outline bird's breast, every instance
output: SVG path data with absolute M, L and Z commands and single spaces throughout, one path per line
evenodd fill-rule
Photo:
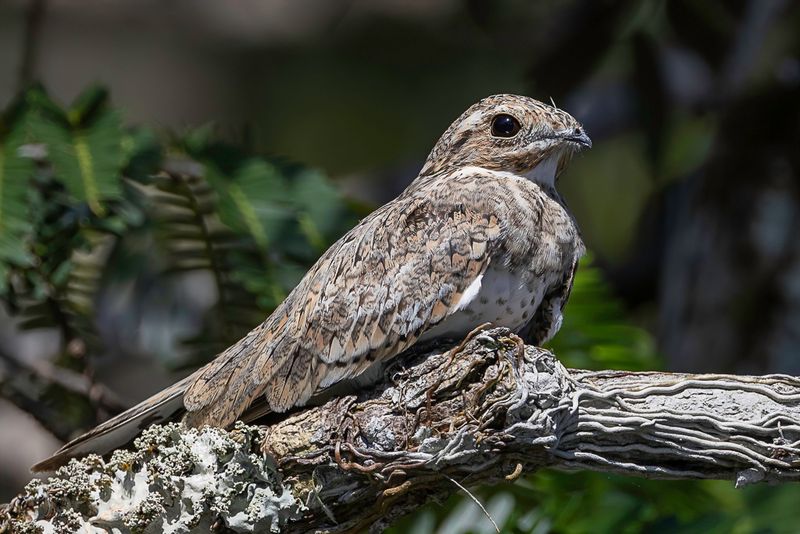
M 458 310 L 443 321 L 426 332 L 422 337 L 423 341 L 440 337 L 452 337 L 456 338 L 464 336 L 482 323 L 489 322 L 496 326 L 506 327 L 514 331 L 518 331 L 529 322 L 538 308 L 551 281 L 549 276 L 539 277 L 532 277 L 522 269 L 513 270 L 500 266 L 496 267 L 490 266 L 479 280 L 475 281 L 463 294 Z

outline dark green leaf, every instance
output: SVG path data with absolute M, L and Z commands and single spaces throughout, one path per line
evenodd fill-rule
M 33 259 L 28 250 L 27 243 L 31 236 L 33 229 L 28 203 L 28 189 L 33 169 L 33 163 L 20 155 L 21 148 L 25 141 L 24 124 L 20 117 L 7 115 L 0 118 L 0 263 L 8 262 L 16 265 L 31 266 Z
M 40 113 L 31 124 L 32 134 L 35 140 L 42 142 L 47 146 L 48 156 L 56 171 L 58 179 L 64 183 L 67 189 L 75 199 L 86 203 L 94 214 L 101 216 L 106 213 L 106 205 L 109 200 L 121 198 L 120 170 L 124 162 L 122 143 L 121 121 L 118 113 L 114 111 L 93 109 L 90 116 L 81 116 L 78 124 L 66 125 L 52 113 Z

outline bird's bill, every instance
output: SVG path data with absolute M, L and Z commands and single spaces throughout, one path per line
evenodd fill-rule
M 586 134 L 585 130 L 581 129 L 577 134 L 574 130 L 571 130 L 561 136 L 565 140 L 570 142 L 575 143 L 585 148 L 592 148 L 592 142 L 589 136 Z

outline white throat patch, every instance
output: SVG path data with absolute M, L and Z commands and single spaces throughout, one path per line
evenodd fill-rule
M 556 174 L 560 157 L 560 153 L 556 152 L 551 155 L 541 162 L 534 168 L 523 175 L 527 179 L 538 184 L 552 188 L 555 186 Z

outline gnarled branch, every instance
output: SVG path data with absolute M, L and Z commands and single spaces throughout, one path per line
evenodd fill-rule
M 671 373 L 567 370 L 546 350 L 525 346 L 504 328 L 480 333 L 463 346 L 408 355 L 388 368 L 380 385 L 356 395 L 337 397 L 322 405 L 279 417 L 260 430 L 241 425 L 231 432 L 209 429 L 199 432 L 172 425 L 149 430 L 137 443 L 137 451 L 117 451 L 108 463 L 92 458 L 73 463 L 49 482 L 36 482 L 9 506 L 6 516 L 18 526 L 24 521 L 112 524 L 122 529 L 162 529 L 166 522 L 182 521 L 199 529 L 221 524 L 234 531 L 339 532 L 378 529 L 429 500 L 445 498 L 462 486 L 495 483 L 546 467 L 606 471 L 656 478 L 709 478 L 734 480 L 738 486 L 759 481 L 783 482 L 800 479 L 800 379 L 788 376 L 683 375 Z M 82 483 L 74 484 L 78 473 L 85 473 L 86 484 L 105 485 L 105 492 L 90 493 Z

